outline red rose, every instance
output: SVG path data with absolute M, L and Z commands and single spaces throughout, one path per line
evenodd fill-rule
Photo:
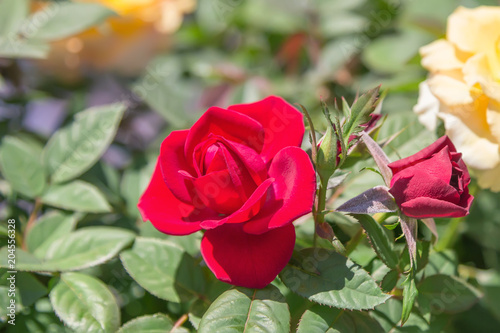
M 295 231 L 292 221 L 311 211 L 316 185 L 315 173 L 308 155 L 299 148 L 304 134 L 303 115 L 280 97 L 269 97 L 256 103 L 231 106 L 227 109 L 212 107 L 188 130 L 174 131 L 162 143 L 160 154 L 151 182 L 139 201 L 138 207 L 144 220 L 149 220 L 161 232 L 173 235 L 188 235 L 204 228 L 205 232 L 201 244 L 201 252 L 206 263 L 218 279 L 236 285 L 252 288 L 262 288 L 269 284 L 285 266 L 291 257 L 295 242 Z
M 470 177 L 466 166 L 462 159 L 462 153 L 457 153 L 453 144 L 447 136 L 443 136 L 431 145 L 411 156 L 389 164 L 393 173 L 390 192 L 394 197 L 403 214 L 416 218 L 443 217 L 462 217 L 468 215 L 470 206 L 474 197 L 470 195 L 467 187 L 470 182 Z

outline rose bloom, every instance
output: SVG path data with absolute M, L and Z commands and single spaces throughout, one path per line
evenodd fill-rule
M 86 67 L 90 67 L 100 70 L 116 70 L 126 75 L 136 74 L 142 70 L 153 56 L 168 47 L 169 41 L 168 37 L 180 27 L 184 15 L 193 11 L 197 0 L 75 0 L 75 2 L 99 3 L 115 11 L 119 15 L 108 18 L 101 26 L 91 28 L 77 35 L 53 43 L 48 59 L 39 62 L 43 68 L 61 77 L 69 80 L 78 78 Z M 34 8 L 38 10 L 47 4 L 39 2 Z
M 419 218 L 448 217 L 462 217 L 468 215 L 473 198 L 469 193 L 468 186 L 470 182 L 470 178 L 467 167 L 462 160 L 462 153 L 457 153 L 453 144 L 447 136 L 443 136 L 435 142 L 412 156 L 388 164 L 393 173 L 389 191 L 393 196 L 402 213 L 410 217 Z
M 464 161 L 472 168 L 480 186 L 495 191 L 500 191 L 500 155 L 499 151 L 500 137 L 500 7 L 487 7 L 483 6 L 473 9 L 459 7 L 448 19 L 446 38 L 438 40 L 421 48 L 422 64 L 430 73 L 428 79 L 421 84 L 419 101 L 414 109 L 419 115 L 420 121 L 432 131 L 436 126 L 436 116 L 444 121 L 446 133 L 462 153 Z
M 227 109 L 212 107 L 188 130 L 174 131 L 163 141 L 155 170 L 149 185 L 139 201 L 138 206 L 144 220 L 148 220 L 161 232 L 172 235 L 186 235 L 205 229 L 201 245 L 201 253 L 206 263 L 218 279 L 236 285 L 252 288 L 263 288 L 271 282 L 290 260 L 295 242 L 295 231 L 292 221 L 311 211 L 316 187 L 315 171 L 307 154 L 299 147 L 303 139 L 304 129 L 302 114 L 279 97 L 269 97 L 256 103 L 231 106 Z

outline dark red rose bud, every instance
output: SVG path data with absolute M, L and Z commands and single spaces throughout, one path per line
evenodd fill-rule
M 410 217 L 419 218 L 444 217 L 462 217 L 468 215 L 473 198 L 469 193 L 468 186 L 470 182 L 470 177 L 466 166 L 462 159 L 462 154 L 457 152 L 453 144 L 447 136 L 443 136 L 431 145 L 411 156 L 389 164 L 393 173 L 390 192 L 394 197 L 403 214 Z

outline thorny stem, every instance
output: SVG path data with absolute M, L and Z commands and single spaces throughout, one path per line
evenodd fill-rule
M 325 223 L 324 222 L 324 213 L 326 206 L 327 185 L 328 183 L 327 181 L 325 182 L 322 181 L 318 190 L 318 199 L 317 212 L 316 210 L 317 216 L 317 224 Z
M 317 234 L 316 229 L 319 224 L 324 223 L 324 215 L 323 211 L 325 210 L 326 202 L 326 187 L 322 181 L 321 182 L 320 186 L 317 192 L 317 206 L 316 204 L 313 210 L 313 214 L 315 226 L 313 238 L 313 247 L 316 247 L 317 241 Z
M 315 230 L 314 237 L 313 242 L 314 240 L 314 246 L 316 246 L 317 235 L 316 228 L 319 224 L 325 223 L 325 215 L 328 180 L 325 181 L 321 180 L 319 189 L 318 190 L 318 202 L 317 207 L 315 213 Z M 333 240 L 332 238 L 331 243 L 337 252 L 341 254 L 346 255 L 346 250 L 340 240 L 337 239 L 335 235 L 333 235 Z

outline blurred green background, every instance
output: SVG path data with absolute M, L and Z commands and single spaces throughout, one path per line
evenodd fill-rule
M 321 99 L 331 105 L 342 96 L 351 102 L 357 94 L 380 84 L 387 94 L 381 112 L 388 115 L 378 137 L 383 139 L 405 129 L 386 149 L 393 159 L 409 155 L 434 141 L 438 135 L 424 129 L 412 111 L 418 97 L 418 84 L 426 78 L 426 72 L 420 65 L 419 48 L 444 35 L 447 16 L 459 6 L 499 5 L 499 1 L 489 0 L 372 0 L 198 0 L 193 10 L 184 13 L 181 27 L 157 37 L 160 51 L 152 52 L 141 44 L 133 44 L 131 49 L 113 50 L 114 44 L 98 46 L 105 52 L 133 52 L 121 65 L 92 63 L 93 54 L 87 55 L 89 61 L 72 62 L 63 57 L 50 62 L 59 39 L 67 40 L 89 27 L 102 25 L 108 14 L 104 11 L 74 12 L 70 15 L 54 15 L 41 33 L 24 29 L 21 23 L 24 13 L 34 10 L 30 2 L 0 0 L 0 137 L 14 136 L 29 148 L 27 153 L 36 156 L 55 131 L 72 122 L 74 116 L 86 108 L 124 101 L 127 107 L 115 137 L 98 162 L 78 178 L 97 187 L 111 207 L 111 213 L 81 213 L 74 217 L 79 227 L 98 226 L 119 226 L 149 237 L 172 238 L 158 232 L 148 223 L 140 223 L 136 204 L 150 177 L 161 142 L 172 130 L 189 127 L 207 108 L 255 101 L 271 94 L 279 95 L 292 103 L 300 103 L 309 109 L 320 132 L 324 129 L 320 106 Z M 433 258 L 436 270 L 463 277 L 484 292 L 482 299 L 468 311 L 444 319 L 434 326 L 418 319 L 410 320 L 405 328 L 393 327 L 392 332 L 496 332 L 500 326 L 500 195 L 476 189 L 476 200 L 470 215 L 465 220 L 437 220 L 441 240 Z M 187 312 L 186 304 L 166 302 L 155 297 L 135 283 L 116 258 L 105 264 L 86 269 L 86 273 L 98 277 L 109 285 L 119 300 L 123 323 L 139 315 L 165 312 L 176 318 Z M 18 314 L 19 332 L 64 332 L 63 325 L 53 313 L 46 294 L 49 277 L 19 273 L 18 284 L 23 310 Z M 0 178 L 0 220 L 15 216 L 21 231 L 35 208 L 33 197 L 17 193 L 3 174 Z M 369 172 L 357 172 L 365 166 L 361 163 L 355 167 L 339 202 L 381 182 Z M 191 254 L 197 255 L 200 235 L 176 240 Z M 0 296 L 0 317 L 5 318 L 5 305 L 8 301 L 3 292 Z M 81 45 L 74 40 L 65 46 L 77 54 Z M 6 227 L 2 224 L 0 231 L 0 245 L 6 245 Z M 225 289 L 214 282 L 214 295 Z M 75 20 L 83 26 L 75 28 Z

